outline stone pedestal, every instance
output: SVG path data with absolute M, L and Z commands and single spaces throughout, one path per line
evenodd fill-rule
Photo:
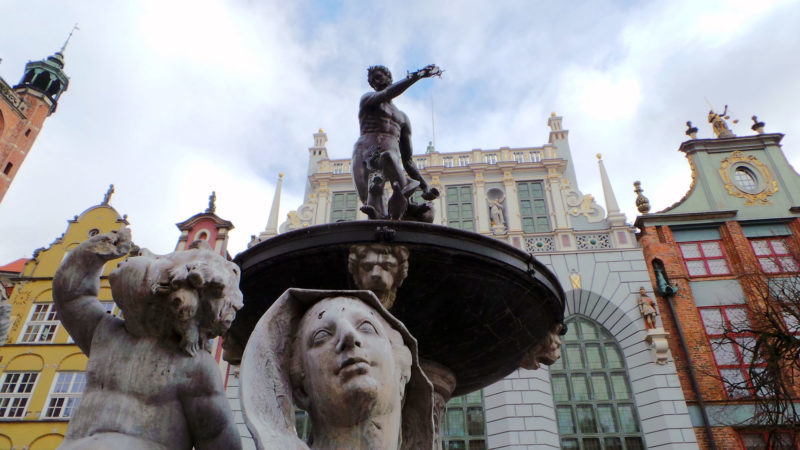
M 648 329 L 645 340 L 650 346 L 655 358 L 655 362 L 658 364 L 664 364 L 668 363 L 669 349 L 667 338 L 670 335 L 665 331 L 663 327 L 657 327 L 652 329 Z
M 434 419 L 435 449 L 442 449 L 441 434 L 441 428 L 444 418 L 444 413 L 446 408 L 446 404 L 451 397 L 456 385 L 456 378 L 452 371 L 446 367 L 433 361 L 422 359 L 420 362 L 421 367 L 425 374 L 432 383 L 434 388 L 434 407 L 433 415 Z

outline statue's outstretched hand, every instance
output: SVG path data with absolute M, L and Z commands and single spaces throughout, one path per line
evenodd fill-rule
M 126 229 L 112 231 L 108 233 L 93 236 L 82 244 L 86 250 L 97 255 L 105 261 L 112 260 L 124 256 L 130 252 L 132 246 L 130 229 Z
M 426 78 L 434 76 L 440 76 L 443 71 L 439 67 L 434 64 L 430 64 L 419 70 L 409 75 L 410 78 L 413 75 L 419 78 Z

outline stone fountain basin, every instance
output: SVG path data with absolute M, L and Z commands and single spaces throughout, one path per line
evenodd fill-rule
M 396 302 L 390 311 L 403 322 L 419 343 L 420 358 L 434 361 L 451 369 L 457 380 L 454 396 L 465 394 L 484 387 L 506 376 L 519 367 L 519 359 L 547 334 L 554 324 L 564 321 L 564 292 L 553 274 L 531 255 L 496 239 L 444 226 L 414 222 L 380 221 L 351 221 L 309 227 L 281 234 L 238 254 L 234 260 L 241 268 L 241 289 L 244 295 L 244 306 L 238 313 L 225 339 L 232 339 L 243 347 L 259 318 L 284 291 L 291 287 L 311 289 L 357 289 L 346 267 L 350 245 L 379 242 L 406 246 L 410 252 L 408 277 L 398 291 Z

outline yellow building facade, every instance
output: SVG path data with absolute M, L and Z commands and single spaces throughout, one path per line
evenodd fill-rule
M 75 344 L 57 318 L 52 295 L 52 281 L 56 270 L 67 252 L 91 236 L 125 228 L 129 224 L 108 202 L 108 194 L 104 202 L 88 209 L 68 222 L 67 230 L 48 247 L 37 250 L 25 266 L 10 297 L 11 309 L 11 326 L 7 340 L 0 349 L 0 449 L 54 449 L 60 444 L 66 431 L 69 418 L 76 408 L 85 384 L 85 371 L 87 358 Z M 110 313 L 118 313 L 112 300 L 108 276 L 120 260 L 107 262 L 103 272 L 99 297 Z

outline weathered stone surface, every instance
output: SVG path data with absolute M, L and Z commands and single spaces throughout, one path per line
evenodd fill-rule
M 126 259 L 109 276 L 113 298 L 124 314 L 125 320 L 109 315 L 97 299 L 101 271 L 106 262 L 124 256 L 131 248 L 130 231 L 122 230 L 92 237 L 75 248 L 62 263 L 54 277 L 53 296 L 61 321 L 76 343 L 89 357 L 86 388 L 81 402 L 70 423 L 61 449 L 231 449 L 242 448 L 216 362 L 205 347 L 208 340 L 226 331 L 243 300 L 238 289 L 239 275 L 237 267 L 209 249 L 196 249 L 159 256 L 147 254 Z
M 288 448 L 309 448 L 296 436 L 294 408 L 299 407 L 308 411 L 312 425 L 311 448 L 330 448 L 367 449 L 376 448 L 433 449 L 433 388 L 418 364 L 416 342 L 405 327 L 382 306 L 376 296 L 368 291 L 333 291 L 288 289 L 266 312 L 255 327 L 243 356 L 241 372 L 241 398 L 247 424 L 259 449 Z

